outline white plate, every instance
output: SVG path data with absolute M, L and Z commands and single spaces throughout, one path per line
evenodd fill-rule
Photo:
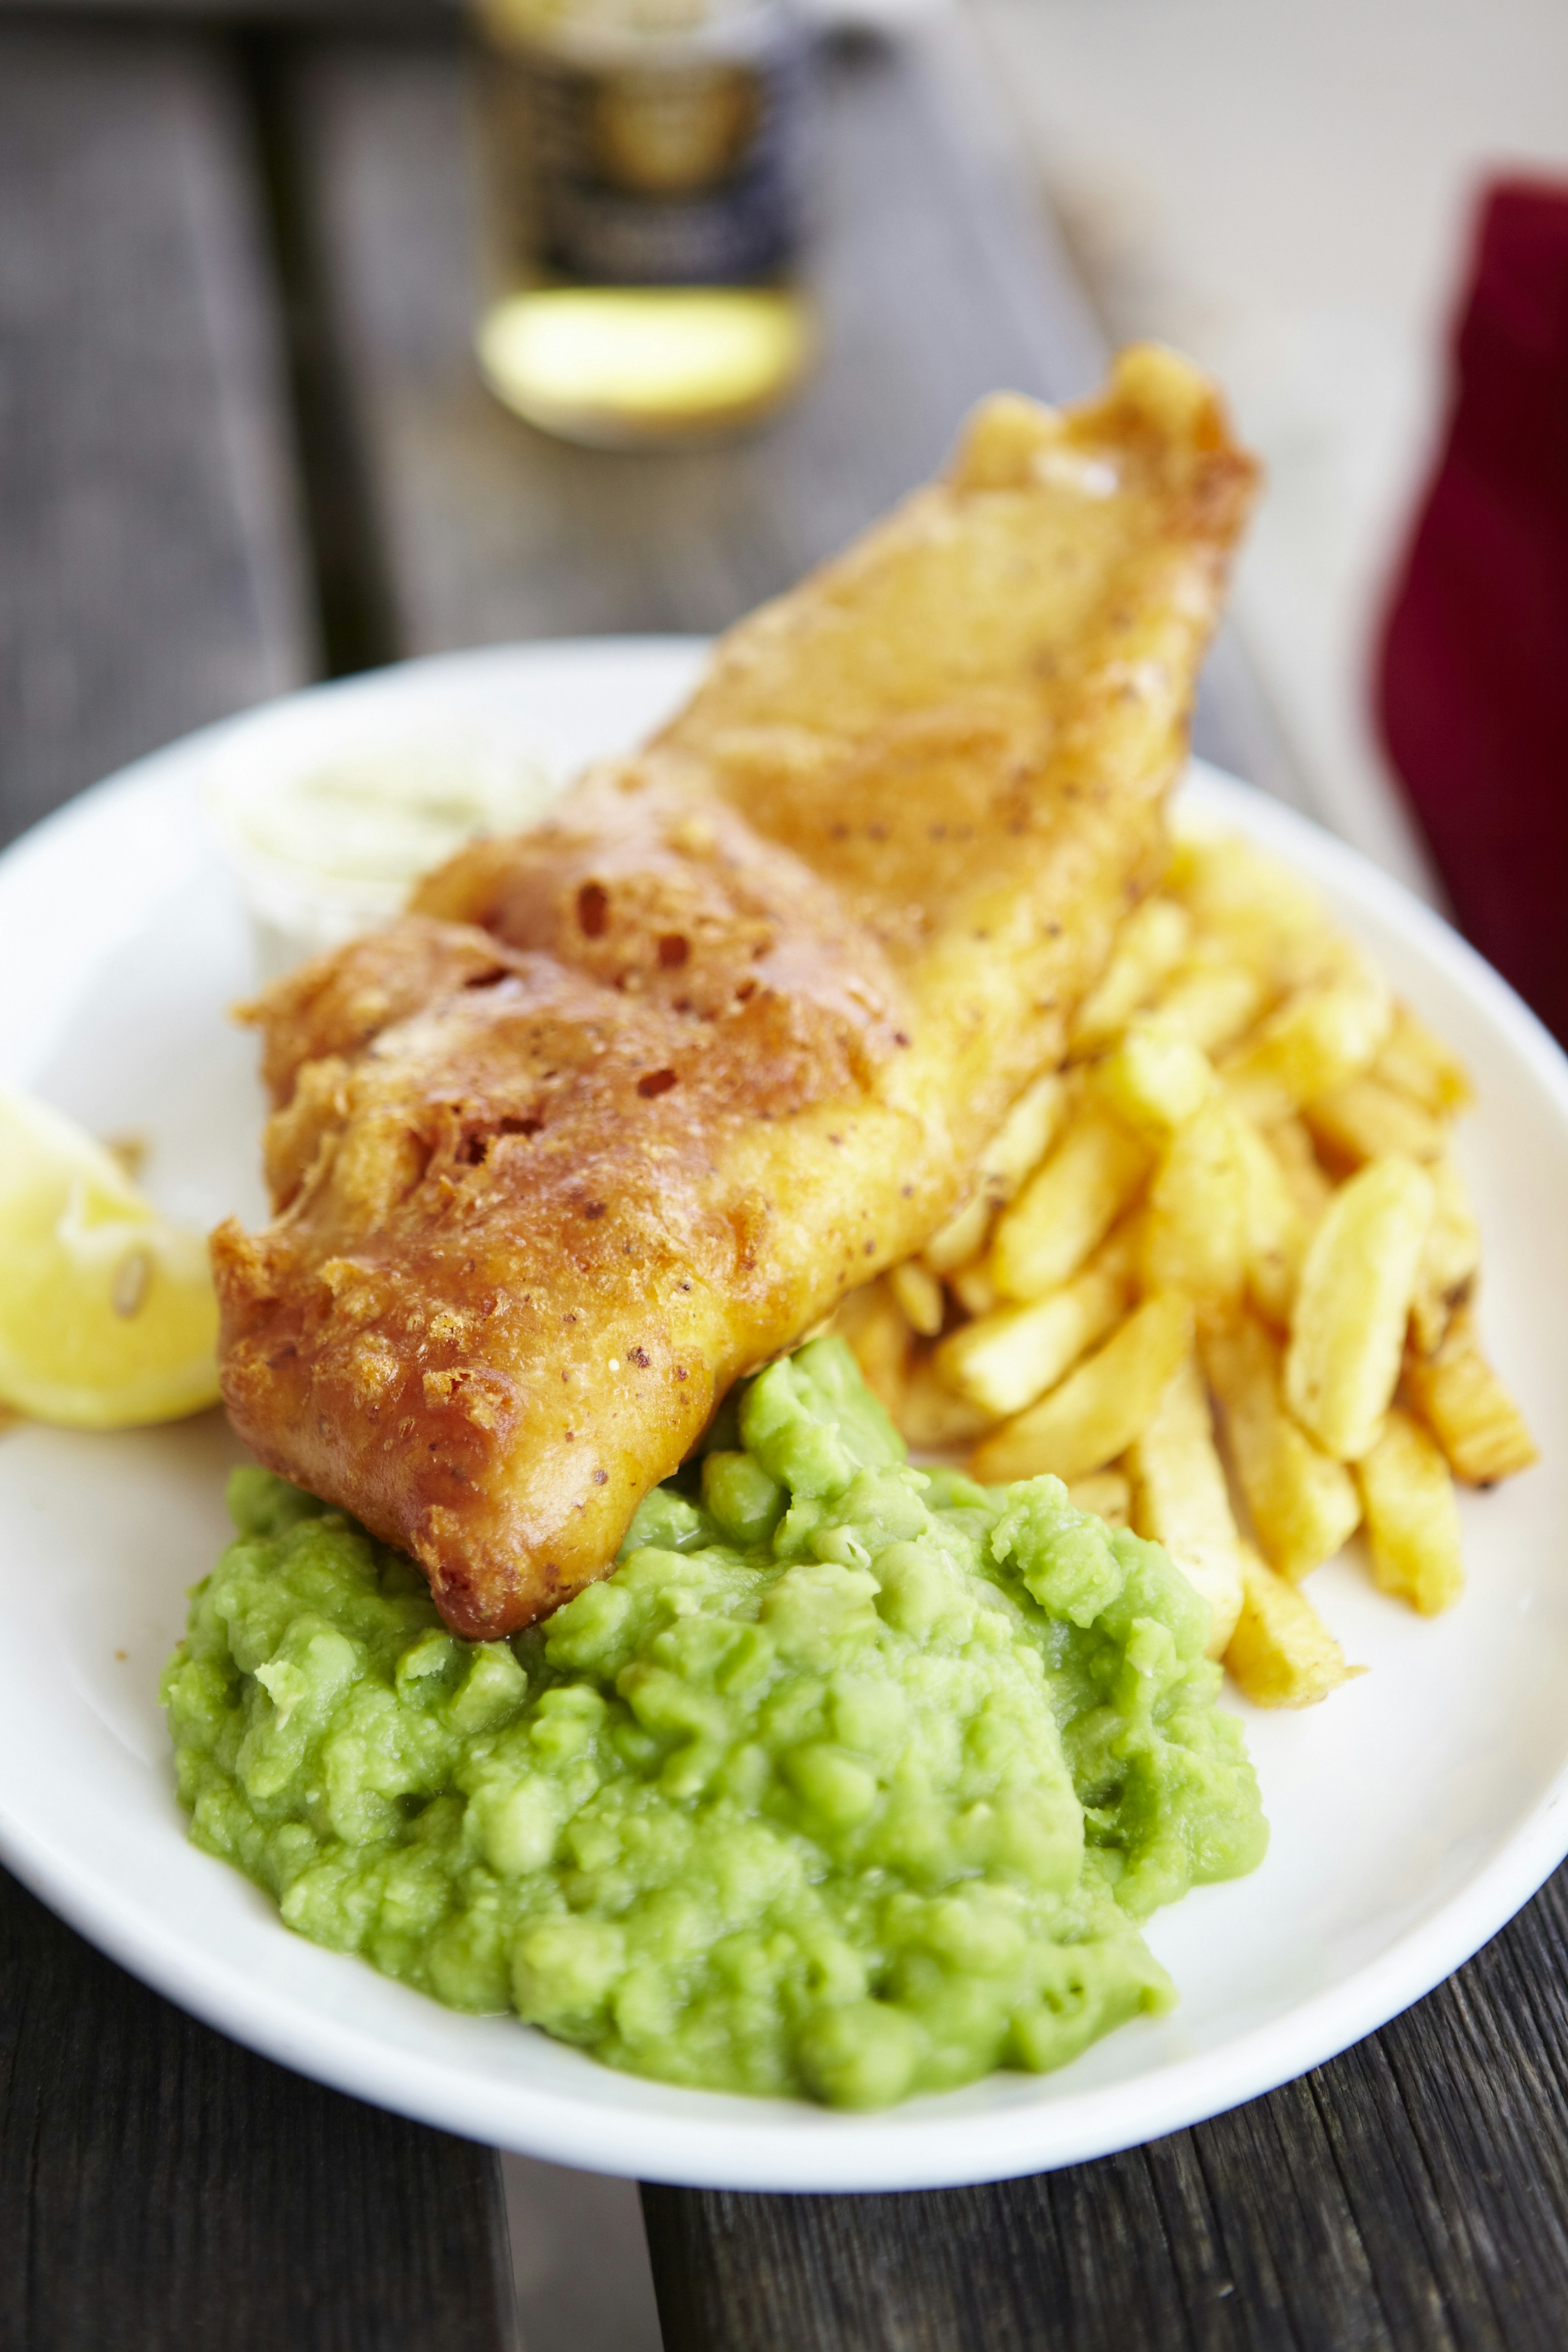
M 1173 2017 L 1124 2028 L 1056 2076 L 1008 2074 L 870 2117 L 675 2089 L 612 2073 L 513 2021 L 468 2019 L 287 1933 L 265 1896 L 185 1842 L 154 1685 L 184 1619 L 183 1595 L 226 1539 L 221 1473 L 238 1450 L 216 1415 L 161 1432 L 98 1438 L 19 1426 L 0 1442 L 0 1853 L 47 1902 L 125 1965 L 211 2023 L 302 2072 L 437 2126 L 554 2160 L 667 2181 L 783 2189 L 885 2189 L 976 2182 L 1095 2157 L 1194 2122 L 1321 2063 L 1430 1989 L 1508 1919 L 1568 1850 L 1568 1712 L 1561 1699 L 1568 1667 L 1568 1450 L 1499 1492 L 1463 1500 L 1469 1591 L 1449 1616 L 1429 1624 L 1376 1594 L 1352 1560 L 1322 1570 L 1312 1594 L 1367 1675 L 1305 1716 L 1246 1714 L 1274 1837 L 1267 1863 L 1252 1879 L 1199 1892 L 1155 1922 L 1151 1939 L 1183 1993 Z M 143 762 L 72 804 L 0 859 L 0 1076 L 36 1088 L 100 1131 L 149 1134 L 151 1188 L 171 1207 L 205 1219 L 259 1210 L 252 1045 L 223 1016 L 249 982 L 245 922 L 195 814 L 202 775 L 226 730 L 214 730 Z M 1283 854 L 1324 896 L 1479 1076 L 1480 1105 L 1462 1144 L 1487 1233 L 1486 1333 L 1539 1432 L 1551 1441 L 1568 1398 L 1568 1064 L 1505 985 L 1433 916 L 1374 870 L 1277 804 L 1206 771 L 1191 782 L 1192 799 Z M 445 658 L 314 693 L 237 724 L 296 733 L 303 712 L 362 709 L 370 730 L 456 706 L 515 722 L 559 769 L 633 741 L 685 693 L 701 648 L 673 640 L 547 646 Z

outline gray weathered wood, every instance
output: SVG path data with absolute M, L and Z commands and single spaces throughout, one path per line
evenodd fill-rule
M 352 30 L 373 35 L 388 30 L 449 28 L 457 0 L 0 0 L 0 14 L 65 23 L 85 20 L 191 26 Z
M 309 2083 L 197 2025 L 100 1957 L 0 1872 L 0 2343 L 18 2352 L 504 2352 L 514 2342 L 498 2170 L 493 2153 L 411 2125 Z
M 278 331 L 267 274 L 248 121 L 234 58 L 194 38 L 0 26 L 0 839 L 125 757 L 305 677 L 310 598 L 295 522 Z M 0 2345 L 27 2352 L 500 2352 L 514 2338 L 495 2157 L 302 2082 L 196 2024 L 100 1958 L 0 1871 Z
M 129 756 L 297 681 L 309 667 L 307 608 L 281 427 L 281 388 L 247 175 L 247 134 L 234 78 L 202 44 L 152 36 L 11 26 L 0 28 L 0 839 Z

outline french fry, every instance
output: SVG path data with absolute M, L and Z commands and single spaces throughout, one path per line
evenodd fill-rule
M 1313 1442 L 1288 1413 L 1281 1394 L 1280 1349 L 1258 1319 L 1244 1314 L 1231 1326 L 1205 1332 L 1202 1349 L 1205 1370 L 1222 1409 L 1230 1454 L 1261 1549 L 1276 1571 L 1295 1582 L 1337 1552 L 1353 1531 L 1361 1517 L 1360 1500 L 1349 1473 Z
M 997 1221 L 988 1264 L 998 1292 L 1005 1299 L 1035 1298 L 1068 1281 L 1110 1229 L 1144 1181 L 1150 1160 L 1146 1146 L 1108 1109 L 1090 1100 L 1078 1112 L 1048 1157 Z
M 1287 1328 L 1310 1228 L 1278 1159 L 1254 1124 L 1238 1111 L 1234 1117 L 1234 1131 L 1245 1178 L 1244 1220 L 1247 1286 L 1255 1307 L 1277 1328 Z
M 1075 1507 L 1098 1517 L 1112 1528 L 1126 1528 L 1130 1523 L 1131 1491 L 1130 1481 L 1124 1473 L 1112 1468 L 1100 1471 L 1071 1483 L 1068 1488 L 1068 1497 Z
M 896 1423 L 908 1445 L 918 1453 L 943 1453 L 968 1446 L 992 1425 L 992 1417 L 949 1390 L 936 1373 L 929 1359 L 916 1360 L 906 1380 Z
M 1146 1015 L 1131 1021 L 1113 1050 L 1092 1069 L 1092 1083 L 1120 1118 L 1155 1145 L 1163 1145 L 1198 1111 L 1215 1089 L 1215 1074 L 1206 1055 L 1188 1040 Z
M 1069 1066 L 1026 1089 L 986 1151 L 972 1197 L 920 1254 L 842 1303 L 835 1320 L 912 1447 L 941 1454 L 969 1446 L 973 1474 L 991 1483 L 1049 1472 L 1064 1478 L 1078 1507 L 1162 1542 L 1212 1604 L 1215 1650 L 1257 1705 L 1304 1706 L 1357 1673 L 1296 1586 L 1365 1519 L 1378 1585 L 1428 1614 L 1450 1603 L 1463 1578 L 1453 1479 L 1486 1485 L 1537 1459 L 1529 1428 L 1477 1341 L 1470 1306 L 1481 1254 L 1477 1214 L 1449 1149 L 1452 1120 L 1473 1098 L 1468 1075 L 1289 872 L 1244 841 L 1191 835 L 1177 842 L 1163 887 L 1132 912 L 1070 1034 Z M 1237 1532 L 1213 1413 L 1259 1547 Z
M 963 1265 L 975 1262 L 984 1251 L 999 1203 L 987 1188 L 983 1179 L 960 1210 L 929 1241 L 920 1255 L 927 1270 L 942 1278 Z
M 1455 1475 L 1464 1484 L 1487 1486 L 1521 1472 L 1539 1460 L 1538 1451 L 1519 1407 L 1480 1349 L 1470 1310 L 1463 1306 L 1454 1313 L 1442 1343 L 1431 1357 L 1406 1351 L 1404 1380 L 1412 1402 L 1436 1438 Z
M 950 1389 L 997 1421 L 1017 1413 L 1056 1385 L 1078 1360 L 1123 1316 L 1130 1300 L 1126 1272 L 1095 1259 L 1068 1284 L 1038 1299 L 997 1309 L 955 1329 L 936 1348 L 933 1360 L 938 1373 Z
M 1099 1271 L 1117 1277 L 1131 1285 L 1135 1281 L 1140 1261 L 1141 1214 L 1136 1211 L 1113 1227 L 1096 1251 L 1090 1262 Z
M 890 1268 L 888 1278 L 890 1292 L 911 1328 L 922 1338 L 935 1338 L 941 1331 L 945 1316 L 945 1301 L 941 1282 L 926 1266 L 911 1259 Z
M 1026 1177 L 1043 1159 L 1068 1114 L 1070 1102 L 1068 1083 L 1058 1072 L 1040 1076 L 1018 1097 L 983 1155 L 975 1191 L 964 1206 L 927 1244 L 921 1255 L 926 1266 L 939 1276 L 961 1266 L 982 1253 L 994 1213 L 1013 1198 Z
M 1332 1196 L 1334 1185 L 1317 1158 L 1315 1145 L 1303 1119 L 1293 1116 L 1260 1129 L 1284 1176 L 1297 1205 L 1309 1226 L 1315 1224 Z
M 1195 1354 L 1188 1354 L 1173 1377 L 1152 1416 L 1131 1446 L 1126 1462 L 1132 1486 L 1132 1525 L 1138 1533 L 1160 1543 L 1211 1608 L 1210 1657 L 1223 1654 L 1240 1612 L 1243 1595 L 1239 1541 L 1224 1471 L 1215 1444 L 1209 1402 Z
M 1165 887 L 1188 909 L 1200 934 L 1221 939 L 1231 952 L 1276 984 L 1315 961 L 1332 938 L 1322 907 L 1310 889 L 1274 860 L 1235 835 L 1205 836 L 1194 833 L 1176 841 Z
M 848 1293 L 833 1315 L 831 1328 L 847 1343 L 871 1391 L 901 1428 L 914 1336 L 884 1276 Z
M 1223 1312 L 1236 1305 L 1247 1276 L 1247 1173 L 1237 1138 L 1235 1115 L 1227 1102 L 1210 1101 L 1176 1133 L 1152 1182 L 1142 1223 L 1141 1272 L 1146 1289 L 1180 1288 L 1207 1312 Z
M 1437 1614 L 1458 1599 L 1463 1585 L 1460 1527 L 1449 1468 L 1436 1442 L 1420 1423 L 1395 1407 L 1387 1413 L 1381 1436 L 1356 1468 L 1375 1580 L 1381 1589 L 1404 1599 L 1423 1614 Z
M 1039 1402 L 984 1439 L 972 1458 L 972 1475 L 988 1484 L 1050 1473 L 1070 1483 L 1105 1466 L 1127 1449 L 1156 1410 L 1168 1383 L 1192 1343 L 1193 1314 L 1190 1301 L 1173 1292 L 1145 1301 L 1101 1347 Z
M 1411 1335 L 1415 1349 L 1423 1356 L 1432 1356 L 1440 1346 L 1455 1310 L 1468 1298 L 1480 1265 L 1480 1234 L 1479 1222 L 1466 1183 L 1455 1161 L 1446 1157 L 1430 1166 L 1436 1204 L 1418 1269 L 1411 1312 Z
M 1123 922 L 1114 950 L 1100 981 L 1081 1005 L 1070 1033 L 1070 1052 L 1075 1058 L 1092 1053 L 1113 1042 L 1128 1021 L 1151 996 L 1185 952 L 1191 932 L 1191 919 L 1184 908 L 1170 898 L 1155 895 L 1145 899 Z
M 1364 959 L 1350 951 L 1331 973 L 1298 988 L 1221 1062 L 1220 1069 L 1242 1107 L 1262 1125 L 1272 1123 L 1315 1097 L 1344 1085 L 1370 1065 L 1388 1034 L 1393 1019 L 1392 999 L 1385 980 Z
M 1405 1094 L 1436 1118 L 1454 1117 L 1470 1107 L 1475 1096 L 1468 1071 L 1448 1047 L 1405 1005 L 1397 1004 L 1391 1031 L 1373 1067 L 1379 1080 Z
M 1374 1444 L 1398 1380 L 1403 1343 L 1435 1198 L 1431 1178 L 1414 1160 L 1394 1154 L 1364 1168 L 1335 1194 L 1312 1235 L 1300 1271 L 1285 1367 L 1284 1394 L 1295 1419 L 1341 1461 L 1358 1461 Z
M 1303 1592 L 1287 1579 L 1275 1572 L 1247 1546 L 1242 1545 L 1243 1608 L 1225 1654 L 1225 1665 L 1245 1696 L 1257 1706 L 1298 1708 L 1317 1703 L 1363 1669 L 1347 1666 L 1342 1649 Z
M 1447 1133 L 1445 1123 L 1407 1095 L 1369 1072 L 1304 1104 L 1302 1117 L 1327 1164 L 1343 1172 L 1351 1171 L 1394 1152 L 1427 1164 L 1439 1159 L 1447 1150 Z
M 948 1286 L 964 1311 L 973 1318 L 993 1312 L 999 1304 L 998 1294 L 986 1260 L 981 1259 L 957 1269 L 946 1277 Z
M 1176 971 L 1165 991 L 1155 999 L 1150 1013 L 1166 1031 L 1184 1037 L 1208 1055 L 1217 1054 L 1238 1039 L 1262 1013 L 1271 993 L 1264 974 L 1244 962 L 1226 957 L 1217 949 L 1195 956 Z

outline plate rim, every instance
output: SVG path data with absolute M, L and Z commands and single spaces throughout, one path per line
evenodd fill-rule
M 884 2190 L 966 2185 L 1050 2169 L 1118 2152 L 1196 2123 L 1276 2088 L 1378 2029 L 1445 1979 L 1509 1921 L 1568 1853 L 1568 1755 L 1532 1808 L 1459 1888 L 1349 1977 L 1218 2048 L 1070 2098 L 943 2121 L 940 2094 L 865 2118 L 812 2110 L 781 2132 L 766 2103 L 723 2098 L 721 2112 L 686 2118 L 589 2103 L 557 2088 L 492 2082 L 308 2007 L 293 1990 L 259 1982 L 44 1840 L 0 1797 L 0 1857 L 32 1891 L 113 1959 L 217 2031 L 310 2077 L 416 2120 L 560 2163 L 679 2185 L 803 2191 Z M 114 803 L 140 789 L 173 788 L 232 731 L 324 698 L 377 699 L 557 662 L 595 667 L 636 659 L 668 671 L 672 692 L 700 659 L 708 640 L 670 635 L 545 639 L 426 656 L 286 694 L 135 760 L 54 812 L 0 853 L 0 891 L 74 829 L 89 832 Z M 1229 820 L 1390 927 L 1451 977 L 1503 1030 L 1568 1129 L 1568 1057 L 1507 982 L 1435 911 L 1388 874 L 1298 812 L 1198 760 L 1188 770 L 1196 811 Z

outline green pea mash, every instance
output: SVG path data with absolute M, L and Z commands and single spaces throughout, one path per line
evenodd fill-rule
M 1268 1839 L 1238 1723 L 1214 1705 L 1221 1673 L 1203 1656 L 1208 1610 L 1160 1549 L 1076 1511 L 1053 1478 L 988 1491 L 952 1471 L 917 1471 L 839 1340 L 819 1339 L 753 1379 L 705 1456 L 642 1504 L 614 1575 L 510 1642 L 468 1644 L 445 1631 L 418 1570 L 342 1517 L 258 1469 L 235 1473 L 229 1500 L 239 1534 L 194 1595 L 188 1630 L 162 1682 L 194 1839 L 273 1893 L 289 1927 L 466 2011 L 516 2012 L 614 2066 L 681 2084 L 872 2107 L 1009 2067 L 1055 2069 L 1117 2024 L 1175 1999 L 1134 1923 L 1198 1884 L 1249 1871 Z

